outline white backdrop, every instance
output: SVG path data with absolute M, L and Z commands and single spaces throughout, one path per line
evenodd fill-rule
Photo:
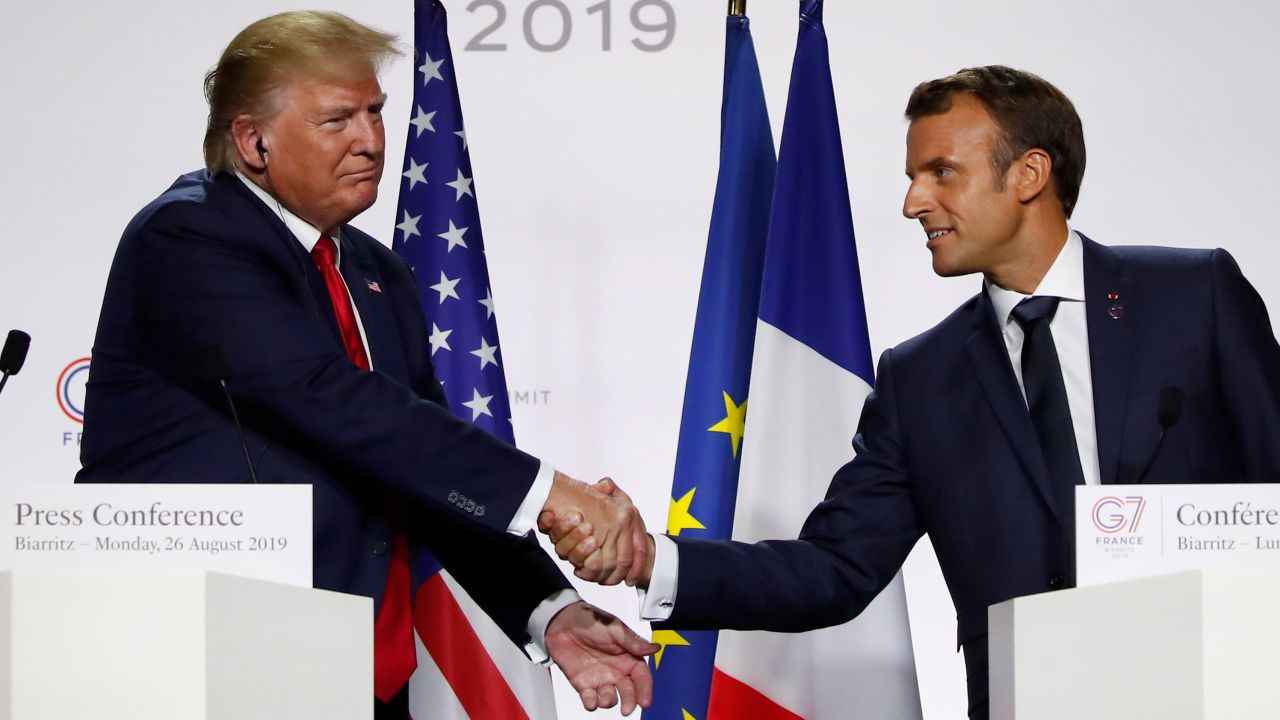
M 671 0 L 676 32 L 665 50 L 643 53 L 630 41 L 659 42 L 665 34 L 638 31 L 631 20 L 635 0 L 608 0 L 611 50 L 602 49 L 604 15 L 596 0 L 562 0 L 573 26 L 561 50 L 537 51 L 521 27 L 532 6 L 532 39 L 546 46 L 562 35 L 562 21 L 550 0 L 489 0 L 447 1 L 519 441 L 526 448 L 584 479 L 610 474 L 634 495 L 651 527 L 664 527 L 689 342 L 716 169 L 725 3 L 721 0 Z M 1090 160 L 1074 225 L 1104 243 L 1226 247 L 1233 252 L 1275 313 L 1280 306 L 1273 200 L 1280 188 L 1270 151 L 1280 99 L 1280 58 L 1270 44 L 1280 7 L 1266 1 L 996 0 L 857 3 L 835 0 L 825 9 L 874 351 L 879 352 L 929 327 L 979 288 L 977 278 L 934 278 L 919 226 L 901 218 L 905 99 L 915 83 L 974 64 L 1003 63 L 1039 72 L 1073 97 L 1084 120 Z M 78 466 L 74 414 L 86 374 L 68 366 L 89 353 L 103 286 L 116 240 L 130 216 L 181 173 L 199 166 L 205 112 L 200 79 L 235 32 L 254 19 L 296 6 L 276 0 L 229 0 L 202 4 L 137 0 L 106 3 L 3 0 L 7 34 L 0 51 L 6 167 L 0 185 L 5 226 L 0 267 L 0 329 L 25 328 L 34 338 L 27 366 L 0 397 L 0 477 L 68 482 Z M 926 719 L 960 717 L 964 709 L 962 663 L 954 651 L 953 610 L 926 542 L 908 561 L 907 584 Z M 796 0 L 751 0 L 749 9 L 775 130 L 780 130 L 797 24 Z M 380 202 L 355 224 L 390 242 L 413 71 L 403 60 L 385 72 L 389 160 Z M 345 0 L 317 3 L 412 40 L 411 0 L 376 3 Z M 584 588 L 584 596 L 635 623 L 635 602 L 629 590 Z M 506 20 L 482 42 L 506 44 L 503 51 L 465 51 L 466 44 L 495 22 L 500 6 Z M 560 683 L 561 717 L 585 716 Z M 660 23 L 662 10 L 650 0 L 637 18 L 643 23 Z

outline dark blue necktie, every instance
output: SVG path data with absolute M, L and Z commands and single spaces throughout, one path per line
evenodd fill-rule
M 1085 483 L 1060 363 L 1050 328 L 1050 323 L 1058 309 L 1059 297 L 1034 296 L 1021 301 L 1011 314 L 1023 329 L 1025 336 L 1021 357 L 1023 381 L 1029 411 L 1054 488 L 1057 507 L 1064 532 L 1065 572 L 1068 578 L 1074 579 L 1074 487 Z

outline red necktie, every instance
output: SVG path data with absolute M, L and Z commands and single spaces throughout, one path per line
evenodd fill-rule
M 408 544 L 403 534 L 397 531 L 394 536 L 390 568 L 381 606 L 376 618 L 374 631 L 375 651 L 375 696 L 384 703 L 392 700 L 406 684 L 416 667 L 416 650 L 413 638 Z M 359 331 L 356 319 L 345 284 L 337 268 L 335 243 L 331 238 L 323 235 L 310 254 L 325 282 L 347 354 L 355 365 L 365 370 L 371 368 Z

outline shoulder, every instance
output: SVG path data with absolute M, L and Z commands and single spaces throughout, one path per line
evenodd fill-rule
M 245 224 L 266 220 L 265 208 L 255 208 L 261 205 L 246 188 L 240 187 L 240 181 L 230 174 L 211 175 L 207 170 L 202 169 L 179 176 L 172 185 L 138 212 L 126 228 L 125 237 L 137 234 L 145 228 L 161 229 L 171 227 L 182 230 L 186 234 L 203 231 L 212 233 L 222 229 L 243 228 Z
M 344 235 L 358 250 L 362 254 L 376 265 L 380 271 L 397 276 L 411 277 L 410 269 L 405 260 L 384 244 L 376 239 L 371 235 L 353 226 L 347 225 L 341 229 Z
M 954 351 L 963 345 L 973 333 L 982 298 L 981 294 L 975 294 L 931 328 L 893 347 L 890 352 L 896 360 L 909 360 L 913 358 L 927 358 Z

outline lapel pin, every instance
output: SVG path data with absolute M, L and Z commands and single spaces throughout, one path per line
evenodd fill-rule
M 1120 298 L 1119 294 L 1115 292 L 1108 292 L 1106 296 L 1109 305 L 1106 311 L 1108 316 L 1112 319 L 1119 320 L 1123 318 L 1125 310 L 1123 303 L 1119 302 Z
M 382 291 L 378 282 L 371 280 L 366 278 L 367 288 L 372 292 L 380 294 Z

